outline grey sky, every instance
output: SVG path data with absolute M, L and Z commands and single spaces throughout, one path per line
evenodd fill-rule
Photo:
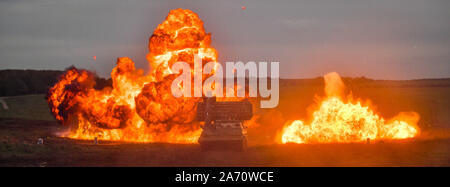
M 0 0 L 0 69 L 63 69 L 71 65 L 96 71 L 100 76 L 108 76 L 118 57 L 129 56 L 135 61 L 138 67 L 147 69 L 146 55 L 148 39 L 156 26 L 162 22 L 170 9 L 187 8 L 197 13 L 205 23 L 206 31 L 212 33 L 212 43 L 219 53 L 219 61 L 280 61 L 281 78 L 307 78 L 320 76 L 331 71 L 336 71 L 345 76 L 363 76 L 379 79 L 405 79 L 450 77 L 450 1 L 446 0 L 338 0 L 283 1 L 249 0 L 232 1 L 204 0 L 181 1 L 117 0 Z M 98 56 L 96 62 L 92 59 L 94 55 Z M 244 4 L 247 10 L 240 9 Z

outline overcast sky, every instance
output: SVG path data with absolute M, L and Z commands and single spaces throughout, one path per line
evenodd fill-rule
M 219 62 L 234 61 L 280 61 L 281 78 L 310 78 L 320 76 L 331 71 L 335 71 L 345 76 L 362 76 L 378 79 L 406 79 L 450 77 L 450 1 L 446 0 L 338 0 L 283 1 L 247 0 L 234 1 L 202 0 L 183 1 L 118 0 L 0 0 L 0 69 L 63 69 L 71 65 L 96 71 L 100 76 L 108 77 L 117 57 L 130 56 L 139 68 L 147 68 L 146 56 L 148 40 L 156 26 L 163 21 L 169 10 L 177 8 L 188 8 L 199 14 L 200 18 L 204 21 L 206 30 L 212 33 L 212 45 L 219 51 Z M 93 55 L 97 56 L 97 61 L 92 60 Z M 241 6 L 246 6 L 246 10 L 242 10 Z

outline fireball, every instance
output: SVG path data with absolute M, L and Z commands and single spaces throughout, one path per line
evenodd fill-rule
M 95 83 L 94 74 L 87 71 L 74 68 L 68 70 L 48 92 L 47 100 L 54 116 L 62 124 L 70 126 L 71 130 L 65 136 L 70 138 L 83 139 L 94 139 L 120 141 L 147 142 L 196 143 L 201 131 L 199 123 L 194 121 L 196 103 L 201 98 L 176 98 L 172 96 L 170 86 L 176 75 L 172 74 L 170 67 L 176 62 L 182 61 L 190 64 L 192 69 L 194 65 L 194 54 L 198 54 L 202 61 L 203 65 L 209 62 L 216 62 L 217 56 L 216 50 L 210 46 L 211 40 L 211 35 L 205 32 L 202 21 L 197 14 L 189 10 L 177 9 L 169 12 L 168 16 L 154 31 L 150 39 L 147 57 L 151 70 L 149 74 L 144 74 L 143 70 L 135 69 L 134 62 L 128 57 L 118 58 L 117 65 L 111 72 L 112 86 L 99 90 L 94 89 Z

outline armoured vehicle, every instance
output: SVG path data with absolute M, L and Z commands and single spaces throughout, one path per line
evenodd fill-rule
M 203 102 L 198 103 L 197 110 L 197 121 L 204 121 L 203 130 L 201 135 L 198 141 L 203 151 L 214 150 L 228 150 L 243 151 L 247 146 L 247 142 L 246 131 L 242 121 L 246 120 L 250 120 L 252 116 L 252 106 L 249 101 L 229 102 L 217 102 L 215 97 L 211 97 L 207 98 L 204 98 Z

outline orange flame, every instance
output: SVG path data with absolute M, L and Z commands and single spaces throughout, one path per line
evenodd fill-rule
M 203 24 L 198 15 L 189 10 L 177 9 L 169 12 L 164 22 L 157 27 L 150 38 L 148 60 L 152 71 L 148 75 L 144 75 L 143 71 L 135 69 L 134 62 L 127 57 L 118 58 L 117 66 L 111 71 L 112 86 L 99 90 L 94 89 L 95 82 L 94 75 L 85 70 L 69 69 L 49 91 L 47 100 L 55 118 L 62 123 L 70 126 L 71 130 L 66 136 L 71 138 L 82 139 L 93 139 L 121 141 L 148 142 L 196 143 L 201 131 L 199 124 L 194 121 L 196 103 L 201 98 L 176 98 L 172 96 L 170 86 L 174 77 L 170 68 L 173 63 L 181 61 L 189 63 L 194 70 L 194 54 L 198 54 L 204 64 L 208 62 L 216 62 L 217 56 L 216 50 L 210 46 L 211 35 L 204 30 Z M 204 80 L 209 75 L 204 75 Z
M 382 139 L 400 139 L 411 138 L 417 135 L 419 131 L 416 125 L 420 116 L 415 112 L 407 113 L 402 113 L 392 119 L 387 121 L 372 111 L 369 106 L 363 106 L 360 101 L 353 102 L 350 96 L 344 98 L 344 84 L 337 73 L 330 73 L 324 76 L 325 82 L 325 92 L 327 96 L 321 103 L 318 109 L 312 115 L 312 119 L 308 125 L 300 120 L 296 120 L 284 127 L 282 131 L 281 140 L 282 143 L 321 143 L 344 142 L 361 142 L 369 140 Z M 344 102 L 345 99 L 349 101 Z

